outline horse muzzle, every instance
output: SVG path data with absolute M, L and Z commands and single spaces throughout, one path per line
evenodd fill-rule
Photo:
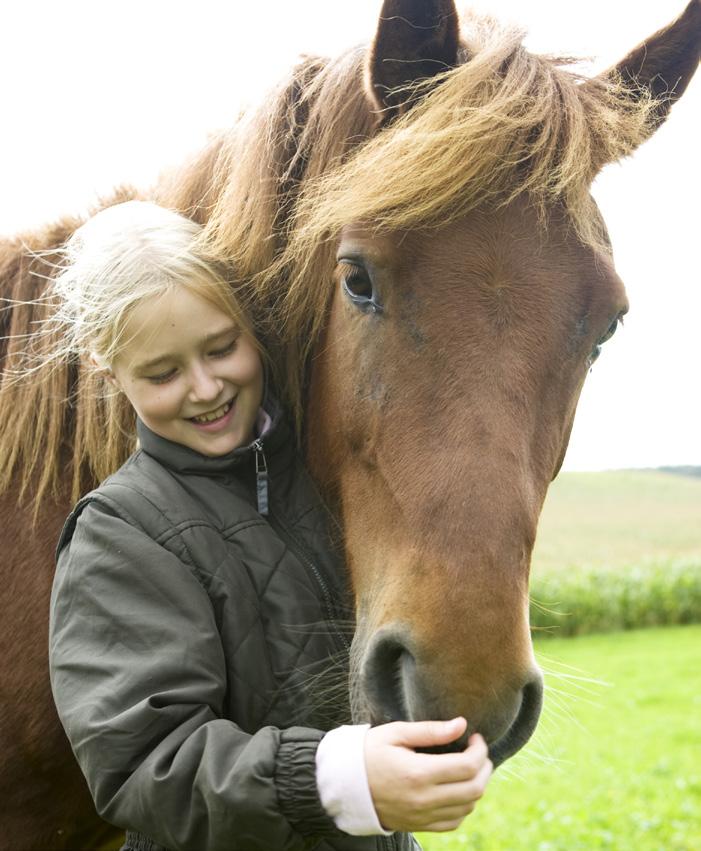
M 352 666 L 357 675 L 352 677 L 352 701 L 355 719 L 376 725 L 396 721 L 443 720 L 462 715 L 468 722 L 467 731 L 461 739 L 439 750 L 461 750 L 472 733 L 479 732 L 488 744 L 491 759 L 495 766 L 505 761 L 523 747 L 535 730 L 542 709 L 543 687 L 542 674 L 534 663 L 527 666 L 525 673 L 511 676 L 507 685 L 490 679 L 487 687 L 480 689 L 478 684 L 484 680 L 484 672 L 475 669 L 473 678 L 468 663 L 448 677 L 415 646 L 407 626 L 382 627 L 368 643 L 365 652 L 355 647 L 357 663 Z

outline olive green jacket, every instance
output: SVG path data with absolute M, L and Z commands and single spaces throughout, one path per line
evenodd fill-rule
M 138 423 L 140 449 L 110 478 L 79 502 L 67 521 L 60 540 L 50 619 L 50 661 L 52 685 L 59 714 L 101 816 L 130 832 L 126 847 L 147 851 L 220 851 L 294 849 L 408 849 L 417 847 L 410 836 L 350 837 L 337 829 L 320 804 L 315 779 L 315 753 L 324 731 L 348 721 L 348 612 L 342 566 L 329 535 L 327 515 L 295 451 L 290 432 L 278 412 L 264 437 L 223 457 L 210 458 L 160 437 Z

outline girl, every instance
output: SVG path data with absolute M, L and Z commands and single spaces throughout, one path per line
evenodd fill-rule
M 116 473 L 78 503 L 62 530 L 51 608 L 50 655 L 52 686 L 59 713 L 101 816 L 128 830 L 125 849 L 152 851 L 159 849 L 356 849 L 417 847 L 408 833 L 396 833 L 389 841 L 376 838 L 396 831 L 453 829 L 482 794 L 492 769 L 483 739 L 475 734 L 464 752 L 435 755 L 416 753 L 413 748 L 448 744 L 464 733 L 466 721 L 339 726 L 348 714 L 346 690 L 348 644 L 340 623 L 344 593 L 342 568 L 326 529 L 326 514 L 295 452 L 292 435 L 272 395 L 264 396 L 263 355 L 222 268 L 198 247 L 199 226 L 173 212 L 145 202 L 129 202 L 103 210 L 77 231 L 66 247 L 66 263 L 54 284 L 72 350 L 90 361 L 134 407 L 140 447 Z

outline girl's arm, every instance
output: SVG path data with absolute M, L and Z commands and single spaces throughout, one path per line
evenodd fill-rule
M 484 791 L 492 772 L 492 766 L 484 740 L 478 733 L 470 737 L 469 745 L 463 752 L 436 754 L 417 753 L 415 749 L 447 745 L 465 733 L 466 723 L 463 717 L 449 721 L 395 722 L 368 729 L 369 725 L 341 727 L 331 731 L 322 739 L 316 754 L 317 780 L 322 803 L 339 828 L 353 835 L 371 835 L 396 831 L 453 831 L 473 809 Z
M 171 850 L 199 848 L 203 851 L 308 847 L 309 836 L 340 835 L 319 801 L 315 779 L 315 754 L 322 732 L 299 727 L 283 731 L 269 726 L 250 735 L 223 717 L 226 691 L 247 686 L 229 679 L 215 614 L 207 593 L 187 565 L 107 507 L 92 501 L 82 512 L 70 543 L 60 555 L 51 604 L 50 660 L 53 691 L 60 716 L 101 815 L 118 826 L 140 831 Z
M 59 713 L 100 815 L 116 825 L 141 832 L 173 851 L 197 848 L 203 851 L 308 847 L 309 837 L 332 836 L 334 847 L 357 847 L 357 841 L 338 829 L 348 826 L 330 801 L 321 802 L 317 785 L 317 752 L 323 732 L 301 727 L 282 730 L 268 726 L 250 735 L 222 717 L 228 688 L 247 688 L 227 671 L 216 615 L 208 595 L 189 567 L 107 506 L 92 501 L 82 512 L 71 541 L 60 554 L 51 604 L 50 660 L 53 691 Z M 430 830 L 425 799 L 417 800 L 409 791 L 433 793 L 440 780 L 433 769 L 455 755 L 433 756 L 413 753 L 413 746 L 436 743 L 421 734 L 422 724 L 388 725 L 367 732 L 358 780 L 367 784 L 379 819 L 392 831 L 410 824 Z M 445 803 L 457 813 L 471 807 L 471 798 Z M 343 787 L 336 786 L 336 795 L 343 799 Z

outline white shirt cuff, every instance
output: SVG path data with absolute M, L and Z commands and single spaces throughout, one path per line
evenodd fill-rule
M 346 833 L 357 836 L 372 835 L 392 835 L 383 829 L 376 814 L 368 783 L 364 752 L 365 736 L 370 724 L 341 726 L 329 732 L 322 738 L 316 753 L 316 779 L 321 803 L 338 828 Z

